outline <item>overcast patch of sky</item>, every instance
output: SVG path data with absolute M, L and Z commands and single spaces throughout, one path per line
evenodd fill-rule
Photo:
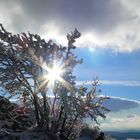
M 124 52 L 131 52 L 140 48 L 139 43 L 140 45 L 140 27 L 139 23 L 140 21 L 139 14 L 140 8 L 136 5 L 139 5 L 140 1 L 136 0 L 132 1 L 128 0 L 97 0 L 99 1 L 93 0 L 82 1 L 80 0 L 73 0 L 69 1 L 61 0 L 29 0 L 31 1 L 26 0 L 22 1 L 23 0 L 15 0 L 14 2 L 11 0 L 1 0 L 0 3 L 1 14 L 0 15 L 1 22 L 4 24 L 10 29 L 16 32 L 31 31 L 36 33 L 44 34 L 42 28 L 43 27 L 49 28 L 51 24 L 55 28 L 52 30 L 59 30 L 59 32 L 56 32 L 56 36 L 60 36 L 64 37 L 63 35 L 72 30 L 75 26 L 82 32 L 82 36 L 78 44 L 82 47 L 86 44 L 90 43 L 92 48 L 96 47 L 101 48 L 107 47 L 111 48 L 115 51 Z M 49 34 L 50 30 L 48 28 L 48 33 L 46 30 L 46 34 Z

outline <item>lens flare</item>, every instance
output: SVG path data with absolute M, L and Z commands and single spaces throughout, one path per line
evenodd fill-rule
M 51 84 L 55 84 L 54 83 L 56 80 L 61 82 L 62 78 L 61 75 L 62 77 L 63 71 L 62 67 L 61 67 L 58 65 L 59 66 L 55 65 L 53 67 L 48 69 L 48 74 L 46 76 L 48 80 Z
M 74 89 L 70 83 L 64 79 L 63 78 L 64 75 L 66 71 L 65 65 L 58 61 L 54 61 L 52 65 L 51 66 L 47 66 L 46 63 L 42 63 L 41 67 L 44 69 L 44 74 L 39 78 L 42 82 L 40 86 L 41 89 L 46 83 L 52 88 L 54 88 L 55 82 L 57 81 L 61 83 L 64 87 L 70 90 L 70 88 L 73 92 Z
M 41 79 L 49 84 L 49 85 L 54 86 L 55 82 L 57 81 L 62 82 L 62 77 L 65 71 L 64 72 L 64 68 L 63 65 L 59 62 L 55 63 L 57 62 L 55 60 L 51 66 L 47 66 L 44 62 L 42 65 L 43 70 L 44 68 L 44 74 L 41 78 Z

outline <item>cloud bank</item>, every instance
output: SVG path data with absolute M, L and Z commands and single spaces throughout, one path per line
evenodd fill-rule
M 139 123 L 140 125 L 140 116 L 136 115 L 132 118 L 129 118 L 125 117 L 125 116 L 120 118 L 118 114 L 117 113 L 115 117 L 112 117 L 110 114 L 105 121 L 101 123 L 101 128 L 105 130 L 115 130 L 119 131 L 124 130 L 137 130 L 137 132 L 140 128 Z
M 111 112 L 107 114 L 106 115 L 107 118 L 104 120 L 103 120 L 100 118 L 98 119 L 101 124 L 101 129 L 105 130 L 105 131 L 109 130 L 110 131 L 114 131 L 131 130 L 140 130 L 140 125 L 139 127 L 140 121 L 140 112 L 139 114 L 140 107 L 140 103 L 139 101 L 131 100 L 123 98 L 117 97 L 110 97 L 112 98 L 103 104 L 106 106 L 106 107 L 111 109 Z
M 136 86 L 140 87 L 140 81 L 134 81 L 130 80 L 132 81 L 126 80 L 122 80 L 118 81 L 120 80 L 116 81 L 110 80 L 111 81 L 107 80 L 103 80 L 99 81 L 101 84 L 106 85 L 115 85 L 128 86 L 133 86 L 131 87 Z M 77 86 L 78 85 L 82 85 L 84 83 L 86 85 L 92 85 L 90 84 L 94 82 L 95 81 L 91 81 L 87 80 L 88 81 L 76 81 Z
M 140 107 L 140 102 L 139 101 L 131 100 L 123 98 L 117 97 L 111 97 L 110 99 L 103 102 L 103 105 L 109 109 L 112 111 L 110 112 L 118 112 L 123 110 L 127 110 Z M 128 118 L 130 118 L 133 116 L 129 117 L 131 116 L 129 114 Z
M 55 38 L 59 42 L 65 42 L 64 35 L 68 32 L 72 30 L 76 27 L 79 29 L 82 35 L 78 42 L 79 47 L 87 47 L 96 49 L 101 48 L 109 48 L 116 52 L 130 52 L 135 51 L 140 49 L 140 9 L 139 4 L 140 6 L 140 0 L 105 0 L 107 1 L 101 0 L 86 0 L 88 1 L 74 0 L 69 1 L 63 0 L 23 0 L 25 1 L 19 0 L 15 0 L 13 3 L 13 0 L 0 0 L 0 20 L 6 27 L 12 31 L 19 33 L 25 31 L 29 31 L 41 34 L 45 38 L 51 37 Z

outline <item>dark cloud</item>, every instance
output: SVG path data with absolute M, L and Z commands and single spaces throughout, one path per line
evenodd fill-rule
M 118 0 L 13 0 L 0 0 L 0 18 L 2 23 L 5 24 L 8 29 L 12 29 L 12 31 L 20 33 L 24 31 L 28 31 L 42 35 L 45 31 L 46 34 L 50 34 L 50 30 L 59 30 L 59 33 L 55 36 L 61 36 L 71 31 L 76 27 L 82 33 L 82 37 L 81 46 L 85 46 L 88 44 L 94 48 L 96 47 L 99 48 L 110 48 L 118 52 L 130 52 L 140 49 L 139 45 L 140 43 L 140 39 L 139 41 L 140 36 L 139 32 L 140 28 L 139 26 L 140 16 L 140 10 L 138 6 L 139 1 L 123 0 L 124 1 Z M 54 29 L 50 28 L 51 25 Z M 90 34 L 92 36 L 87 36 Z
M 132 115 L 128 115 L 130 116 L 127 116 L 127 118 L 134 118 L 136 116 Z
M 71 1 L 63 0 L 25 0 L 20 2 L 20 4 L 23 9 L 25 13 L 25 15 L 27 15 L 32 19 L 30 20 L 34 19 L 36 23 L 42 24 L 45 22 L 54 21 L 58 25 L 60 25 L 60 28 L 64 30 L 64 29 L 68 29 L 74 27 L 87 30 L 88 28 L 92 28 L 95 30 L 103 32 L 108 31 L 121 21 L 124 17 L 122 13 L 125 13 L 119 1 L 105 0 L 88 0 L 84 1 L 78 0 L 69 0 Z
M 126 110 L 134 108 L 140 107 L 140 104 L 138 102 L 131 100 L 119 98 L 117 98 L 113 97 L 115 98 L 110 98 L 110 99 L 105 101 L 103 104 L 104 106 L 111 110 L 111 112 L 118 112 L 122 110 Z
M 1 1 L 7 3 L 7 8 L 9 8 L 14 5 L 18 5 L 22 9 L 23 13 L 18 15 L 14 15 L 12 19 L 13 25 L 14 26 L 19 30 L 24 28 L 28 25 L 30 29 L 31 25 L 30 26 L 31 23 L 35 30 L 44 24 L 50 24 L 48 23 L 53 22 L 57 25 L 58 25 L 61 30 L 65 32 L 69 30 L 71 30 L 75 27 L 80 28 L 80 30 L 85 31 L 89 29 L 92 29 L 96 31 L 104 33 L 109 31 L 113 28 L 118 24 L 119 24 L 119 21 L 123 19 L 125 11 L 124 10 L 119 2 L 120 1 L 104 0 L 88 0 L 84 1 L 78 0 L 69 0 L 71 1 L 65 0 L 19 0 L 21 1 L 16 0 L 15 3 L 13 1 L 9 0 Z

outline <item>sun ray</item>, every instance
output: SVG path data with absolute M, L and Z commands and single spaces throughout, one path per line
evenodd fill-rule
M 44 75 L 43 75 L 37 79 L 41 81 L 42 81 L 40 87 L 39 85 L 40 90 L 47 82 L 48 84 L 52 89 L 54 87 L 55 81 L 57 81 L 61 82 L 62 85 L 69 90 L 71 90 L 71 92 L 75 92 L 75 90 L 74 86 L 73 86 L 67 81 L 63 79 L 63 76 L 66 71 L 66 65 L 68 65 L 70 60 L 69 59 L 65 62 L 67 63 L 62 64 L 62 62 L 61 61 L 57 61 L 57 63 L 55 59 L 52 64 L 53 65 L 47 66 L 48 65 L 44 62 L 42 62 L 36 61 L 36 64 L 40 66 L 44 69 Z
M 54 85 L 56 81 L 60 81 L 61 83 L 62 77 L 62 76 L 64 73 L 63 65 L 59 65 L 61 64 L 58 60 L 57 64 L 56 61 L 53 61 L 53 64 L 49 66 L 48 66 L 44 63 L 42 63 L 42 67 L 44 70 L 44 75 L 39 78 L 39 79 L 44 81 L 47 82 L 48 80 L 48 84 L 53 87 L 54 87 Z M 44 82 L 43 83 L 44 85 Z

